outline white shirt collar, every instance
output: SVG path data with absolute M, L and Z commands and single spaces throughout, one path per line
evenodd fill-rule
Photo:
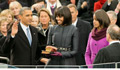
M 52 5 L 49 1 L 50 7 L 54 6 L 55 9 L 56 6 L 56 2 L 53 4 Z
M 20 22 L 20 24 L 25 34 L 27 35 L 27 33 L 26 29 L 30 27 L 28 26 L 26 26 Z
M 72 22 L 72 25 L 76 26 L 77 25 L 78 17 L 73 24 Z
M 118 43 L 116 42 L 120 43 L 120 41 L 112 41 L 108 44 Z

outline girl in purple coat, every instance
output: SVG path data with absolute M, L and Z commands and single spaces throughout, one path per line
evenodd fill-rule
M 98 10 L 94 13 L 93 18 L 93 23 L 94 27 L 89 35 L 89 37 L 86 50 L 85 54 L 85 58 L 86 64 L 87 65 L 93 64 L 94 58 L 95 60 L 96 55 L 100 49 L 107 46 L 108 44 L 107 40 L 106 39 L 106 32 L 108 25 L 109 27 L 110 21 L 110 20 L 108 16 L 104 10 L 100 9 L 101 10 Z

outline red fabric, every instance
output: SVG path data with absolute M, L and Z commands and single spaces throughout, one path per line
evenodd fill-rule
M 107 0 L 100 0 L 94 3 L 94 12 L 99 9 L 101 9 L 103 5 L 106 1 Z
M 99 31 L 98 32 L 96 28 L 92 30 L 92 38 L 97 41 L 105 37 L 106 37 L 106 32 L 107 28 L 104 28 Z
M 54 6 L 51 7 L 54 8 Z
M 54 53 L 50 55 L 54 56 L 61 56 L 63 55 L 59 52 L 54 52 Z

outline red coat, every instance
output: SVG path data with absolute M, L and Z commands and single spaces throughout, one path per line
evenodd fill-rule
M 101 9 L 103 5 L 106 1 L 107 0 L 100 0 L 94 3 L 94 12 L 99 9 Z

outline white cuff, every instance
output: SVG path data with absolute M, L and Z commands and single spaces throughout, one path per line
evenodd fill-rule
M 12 39 L 13 38 L 16 37 L 11 35 Z
M 112 3 L 108 3 L 108 6 L 112 5 L 110 4 Z

